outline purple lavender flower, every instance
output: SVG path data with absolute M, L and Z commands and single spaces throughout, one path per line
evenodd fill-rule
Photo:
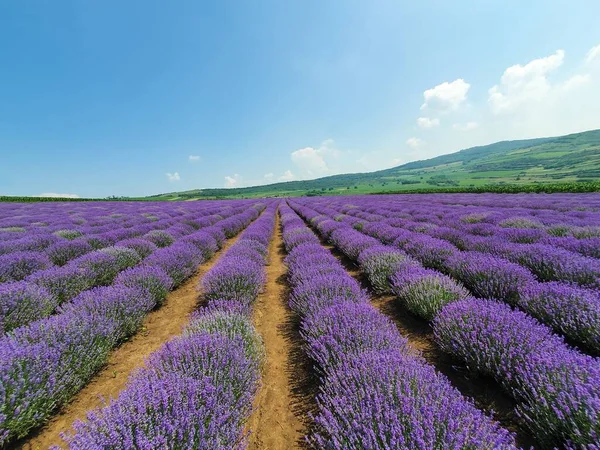
M 302 322 L 301 333 L 307 345 L 307 352 L 309 357 L 316 362 L 323 371 L 328 372 L 331 368 L 341 364 L 344 360 L 365 352 L 389 350 L 393 349 L 401 353 L 411 353 L 405 338 L 401 337 L 393 323 L 368 303 L 362 303 L 340 302 L 324 308 L 308 313 Z
M 302 316 L 314 311 L 318 311 L 326 307 L 342 302 L 346 304 L 353 303 L 362 303 L 367 302 L 367 298 L 366 294 L 360 287 L 357 282 L 345 273 L 330 273 L 303 280 L 294 287 L 289 303 L 291 308 Z
M 189 242 L 193 244 L 201 250 L 205 259 L 207 260 L 211 258 L 214 254 L 219 249 L 219 245 L 215 237 L 205 231 L 199 231 L 185 237 L 180 240 L 180 242 Z
M 157 247 L 162 248 L 170 246 L 175 240 L 172 235 L 167 232 L 163 230 L 152 230 L 144 235 L 144 239 L 146 239 L 151 242 L 155 244 Z
M 58 407 L 65 403 L 86 384 L 90 378 L 106 360 L 110 350 L 114 345 L 115 325 L 108 319 L 99 316 L 81 313 L 75 316 L 68 314 L 55 315 L 16 329 L 10 334 L 0 339 L 0 445 L 26 435 L 31 429 L 44 423 Z
M 146 291 L 121 285 L 98 287 L 82 293 L 69 302 L 63 304 L 59 309 L 59 313 L 77 315 L 82 313 L 86 315 L 95 315 L 110 319 L 116 326 L 114 337 L 118 342 L 134 334 L 137 330 L 148 312 L 152 310 L 155 305 L 154 300 Z
M 202 253 L 196 246 L 190 243 L 182 242 L 178 242 L 167 247 L 158 250 L 144 260 L 144 265 L 160 267 L 172 278 L 175 287 L 178 286 L 195 272 L 197 268 L 204 260 Z
M 526 267 L 530 270 L 542 281 L 562 281 L 573 282 L 585 286 L 595 288 L 600 287 L 600 263 L 597 259 L 584 257 L 566 250 L 547 245 L 539 244 L 522 245 L 516 244 L 509 248 L 506 256 L 510 260 Z
M 531 273 L 524 268 L 501 258 L 486 254 L 475 252 L 460 252 L 447 261 L 450 273 L 461 282 L 475 295 L 482 298 L 492 298 L 502 300 L 514 304 L 518 298 L 520 291 L 530 283 L 535 281 Z
M 61 267 L 52 267 L 43 271 L 39 271 L 29 276 L 26 281 L 33 283 L 47 290 L 56 300 L 60 304 L 71 299 L 80 293 L 94 286 L 95 282 L 94 274 L 90 270 L 69 265 Z
M 89 273 L 93 278 L 93 286 L 106 286 L 111 284 L 119 271 L 119 266 L 117 263 L 117 258 L 114 256 L 101 250 L 97 250 L 86 254 L 71 261 L 67 266 L 75 267 Z
M 330 236 L 330 240 L 340 251 L 353 260 L 357 260 L 360 253 L 367 248 L 380 244 L 375 238 L 370 237 L 350 228 L 342 228 L 333 232 Z
M 57 305 L 57 299 L 51 295 L 46 289 L 42 288 L 35 284 L 23 281 L 0 284 L 0 335 L 21 326 L 48 316 L 53 312 Z
M 135 288 L 146 292 L 146 294 L 152 298 L 155 305 L 161 306 L 166 299 L 169 292 L 173 286 L 173 281 L 169 276 L 162 268 L 143 265 L 128 269 L 120 273 L 114 281 L 114 285 L 122 285 L 131 288 Z
M 375 291 L 381 293 L 390 291 L 389 277 L 402 267 L 416 264 L 408 255 L 399 249 L 383 245 L 376 245 L 367 248 L 359 253 L 358 261 L 361 271 L 365 273 L 371 285 Z
M 343 359 L 338 366 L 329 372 L 323 383 L 317 398 L 319 412 L 315 419 L 317 428 L 311 439 L 316 447 L 330 450 L 395 449 L 493 449 L 516 449 L 514 436 L 477 409 L 467 400 L 442 376 L 418 359 L 392 351 L 382 352 L 369 352 Z
M 246 258 L 233 255 L 230 257 L 226 257 L 221 260 L 205 275 L 201 281 L 201 289 L 204 295 L 207 300 L 219 299 L 226 300 L 236 300 L 248 305 L 255 300 L 264 283 L 264 272 L 262 264 Z
M 398 298 L 411 312 L 428 321 L 432 320 L 435 316 L 446 304 L 470 297 L 468 290 L 458 282 L 436 271 L 412 265 L 405 265 L 395 272 L 390 278 L 392 291 Z
M 237 405 L 232 393 L 214 383 L 209 377 L 193 378 L 177 373 L 159 375 L 151 371 L 143 371 L 131 380 L 116 400 L 102 409 L 88 413 L 87 420 L 74 422 L 75 435 L 65 435 L 70 450 L 97 450 L 111 448 L 168 449 L 191 448 L 202 450 L 222 450 L 243 448 L 244 440 L 239 431 L 239 424 L 242 419 L 240 412 L 234 409 Z
M 393 244 L 399 247 L 412 257 L 428 268 L 443 271 L 447 270 L 447 261 L 452 257 L 458 253 L 458 251 L 455 246 L 441 239 L 431 237 L 424 235 L 417 234 L 409 237 L 402 237 Z
M 128 248 L 133 249 L 143 260 L 159 248 L 153 243 L 146 239 L 140 238 L 130 238 L 119 242 L 119 246 Z
M 72 241 L 61 241 L 47 248 L 45 252 L 56 266 L 62 266 L 71 260 L 90 252 L 93 250 L 92 246 L 83 240 L 74 240 Z
M 201 333 L 216 333 L 227 337 L 234 340 L 241 339 L 244 344 L 246 355 L 255 362 L 262 364 L 265 357 L 265 351 L 263 341 L 245 311 L 233 305 L 240 304 L 237 302 L 229 301 L 229 307 L 225 310 L 223 301 L 218 300 L 210 303 L 208 308 L 194 314 L 185 329 L 183 335 L 189 336 Z
M 18 251 L 4 255 L 0 255 L 0 282 L 15 281 L 20 281 L 35 272 L 52 266 L 52 263 L 44 253 L 31 251 Z
M 557 332 L 578 343 L 600 355 L 600 296 L 598 292 L 563 283 L 549 282 L 547 283 L 533 283 L 523 290 L 517 303 L 519 307 L 537 319 L 550 326 Z
M 553 334 L 551 330 L 523 312 L 512 310 L 510 306 L 492 301 L 471 299 L 450 303 L 436 317 L 433 322 L 435 340 L 442 349 L 463 361 L 472 370 L 492 376 L 519 402 L 518 411 L 540 442 L 549 447 L 566 444 L 569 448 L 594 448 L 588 446 L 596 444 L 600 431 L 600 361 L 581 354 L 566 346 L 561 338 Z

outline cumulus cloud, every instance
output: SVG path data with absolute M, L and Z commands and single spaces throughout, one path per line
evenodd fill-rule
M 423 92 L 424 100 L 425 100 L 421 107 L 421 110 L 431 110 L 438 111 L 442 113 L 456 110 L 467 100 L 467 93 L 470 88 L 470 84 L 463 79 L 458 79 L 452 82 L 445 82 Z
M 419 117 L 417 120 L 417 125 L 421 128 L 427 129 L 435 127 L 440 125 L 440 121 L 437 117 L 432 119 L 427 117 Z
M 551 92 L 552 88 L 548 75 L 563 65 L 565 54 L 564 50 L 557 50 L 554 54 L 541 58 L 535 59 L 524 65 L 517 64 L 507 68 L 501 78 L 500 83 L 489 89 L 489 104 L 493 113 L 499 114 L 513 111 L 527 104 L 538 103 L 546 99 Z
M 283 175 L 281 175 L 278 179 L 278 181 L 284 182 L 288 181 L 292 181 L 295 179 L 295 175 L 290 171 L 292 170 L 286 170 Z
M 476 122 L 472 121 L 471 122 L 461 123 L 456 123 L 452 126 L 454 130 L 461 131 L 470 131 L 476 129 L 480 125 Z
M 231 188 L 238 187 L 241 183 L 241 179 L 240 175 L 236 173 L 232 176 L 225 176 L 225 187 L 227 188 Z
M 326 174 L 330 171 L 322 155 L 317 149 L 310 147 L 306 147 L 292 152 L 291 157 L 293 163 L 303 171 L 307 172 L 308 176 L 317 176 Z
M 333 139 L 326 139 L 318 148 L 308 147 L 299 149 L 291 153 L 291 159 L 300 174 L 301 178 L 315 178 L 333 174 L 337 172 L 331 168 L 328 161 L 334 161 L 340 157 L 341 153 L 334 145 Z
M 424 141 L 416 137 L 410 137 L 406 142 L 406 143 L 411 149 L 416 150 L 420 148 L 424 145 Z
M 48 193 L 43 193 L 38 195 L 38 197 L 59 198 L 78 198 L 80 197 L 76 194 L 60 193 L 55 193 L 52 192 Z
M 588 64 L 592 63 L 595 60 L 600 57 L 600 44 L 596 46 L 592 47 L 587 54 L 585 59 L 585 63 Z
M 178 172 L 173 172 L 175 173 L 166 173 L 166 175 L 169 181 L 173 182 L 176 181 L 180 181 L 180 176 Z
M 199 162 L 201 159 L 202 158 L 198 155 L 189 155 L 188 159 L 189 159 L 190 162 Z

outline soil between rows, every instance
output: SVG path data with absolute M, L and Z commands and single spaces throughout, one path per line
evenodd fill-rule
M 148 314 L 141 328 L 134 336 L 112 351 L 106 364 L 75 397 L 32 436 L 14 444 L 11 448 L 19 448 L 25 450 L 47 449 L 51 446 L 65 444 L 59 435 L 64 432 L 71 432 L 73 422 L 78 419 L 85 419 L 87 412 L 104 404 L 103 399 L 115 398 L 124 387 L 131 374 L 137 369 L 144 366 L 146 358 L 173 337 L 180 334 L 191 313 L 197 309 L 200 297 L 197 287 L 199 281 L 216 263 L 220 258 L 238 239 L 239 235 L 226 241 L 221 248 L 210 260 L 199 266 L 195 274 L 175 290 L 170 293 L 162 306 Z

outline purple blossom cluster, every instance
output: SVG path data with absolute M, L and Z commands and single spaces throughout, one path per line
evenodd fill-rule
M 534 282 L 534 277 L 524 268 L 507 260 L 483 253 L 475 252 L 459 252 L 446 262 L 448 272 L 455 278 L 460 281 L 477 297 L 500 299 L 509 303 L 515 304 L 521 290 L 529 284 Z
M 56 409 L 67 402 L 105 362 L 111 349 L 136 331 L 148 312 L 163 302 L 168 291 L 193 273 L 200 263 L 215 251 L 217 230 L 207 231 L 204 236 L 184 241 L 184 237 L 203 232 L 188 224 L 178 228 L 170 219 L 163 226 L 179 239 L 168 247 L 157 248 L 155 244 L 133 236 L 152 231 L 146 226 L 140 226 L 138 232 L 115 233 L 113 238 L 103 238 L 102 242 L 109 245 L 73 258 L 61 267 L 57 265 L 31 273 L 25 281 L 13 281 L 0 284 L 0 324 L 9 332 L 0 338 L 0 446 L 26 435 L 32 429 L 44 423 Z M 226 217 L 236 217 L 243 227 L 256 217 L 258 210 L 249 202 L 240 202 L 235 206 L 206 206 L 209 218 L 219 211 Z M 222 219 L 210 220 L 210 227 L 218 228 Z M 195 209 L 188 214 L 181 214 L 180 219 L 203 212 Z M 74 243 L 86 236 L 82 233 L 67 242 Z M 55 241 L 47 240 L 44 249 L 54 245 Z M 62 224 L 57 224 L 58 230 L 68 229 Z M 125 239 L 129 245 L 116 245 Z M 162 221 L 151 219 L 151 226 Z
M 209 303 L 213 301 L 228 301 L 240 304 L 247 308 L 255 301 L 265 282 L 265 275 L 264 266 L 267 262 L 268 246 L 274 230 L 275 222 L 275 211 L 276 205 L 272 204 L 265 213 L 241 234 L 237 242 L 229 248 L 225 254 L 205 275 L 202 279 L 198 289 L 202 291 L 204 297 Z
M 313 360 L 320 375 L 320 392 L 317 397 L 318 412 L 315 419 L 318 429 L 308 438 L 314 447 L 326 449 L 402 448 L 458 448 L 506 449 L 515 448 L 514 437 L 483 413 L 479 411 L 416 353 L 409 347 L 392 322 L 369 304 L 366 294 L 332 254 L 319 244 L 318 238 L 300 230 L 308 228 L 289 206 L 283 205 L 280 210 L 286 246 L 290 251 L 286 259 L 292 291 L 289 305 L 301 317 L 301 333 L 305 341 L 307 353 Z M 359 233 L 346 223 L 344 228 L 329 226 L 332 221 L 292 202 L 292 207 L 317 228 L 324 230 L 351 254 L 360 259 L 360 253 L 381 247 L 376 242 L 359 238 Z M 306 236 L 302 243 L 296 243 L 298 234 Z M 398 262 L 391 257 L 391 265 Z M 371 259 L 368 252 L 364 260 Z
M 599 264 L 596 259 L 549 245 L 558 239 L 581 242 L 589 241 L 588 251 L 593 238 L 586 237 L 579 239 L 573 236 L 551 237 L 557 234 L 569 232 L 573 228 L 552 222 L 543 229 L 537 226 L 531 228 L 531 221 L 522 220 L 526 215 L 522 212 L 512 221 L 503 222 L 503 226 L 494 224 L 503 221 L 504 217 L 496 212 L 462 214 L 455 220 L 444 217 L 444 221 L 440 220 L 440 216 L 402 209 L 396 214 L 391 206 L 386 204 L 375 209 L 371 204 L 366 208 L 379 214 L 363 212 L 361 208 L 353 208 L 347 211 L 355 216 L 377 221 L 368 223 L 361 228 L 362 232 L 401 249 L 426 267 L 451 275 L 470 290 L 473 295 L 483 298 L 495 298 L 517 306 L 550 326 L 591 353 L 598 353 L 589 337 L 600 333 L 596 320 L 591 312 L 600 297 L 595 289 Z M 581 285 L 588 288 L 576 296 L 564 294 L 565 290 L 576 288 L 547 289 L 543 302 L 533 302 L 523 297 L 530 295 L 529 286 L 538 286 L 536 280 L 547 282 L 558 280 Z M 310 205 L 320 212 L 340 217 L 337 211 L 344 210 L 345 206 L 339 206 L 338 210 L 331 208 L 331 201 L 315 204 L 310 200 Z M 424 231 L 429 234 L 412 231 L 419 228 L 422 220 L 427 220 L 436 226 Z M 586 309 L 582 304 L 579 312 L 575 298 L 585 298 Z M 455 283 L 438 275 L 438 279 L 445 279 L 444 284 Z M 427 313 L 423 317 L 429 319 L 434 317 Z M 426 313 L 421 309 L 416 314 Z M 590 231 L 589 227 L 578 227 Z
M 441 348 L 465 362 L 470 369 L 493 377 L 519 402 L 518 411 L 540 442 L 550 447 L 561 445 L 570 448 L 594 448 L 600 436 L 600 361 L 577 352 L 568 346 L 548 328 L 522 312 L 514 310 L 508 305 L 489 300 L 469 299 L 452 303 L 443 308 L 433 321 L 435 339 Z
M 49 316 L 55 309 L 58 305 L 55 297 L 50 294 L 47 290 L 34 284 L 21 281 L 0 284 L 0 335 L 39 319 Z
M 445 216 L 401 209 L 395 212 L 367 205 L 363 208 L 351 208 L 346 213 L 372 222 L 360 227 L 361 231 L 386 243 L 392 243 L 426 266 L 452 275 L 459 283 L 442 273 L 409 264 L 404 265 L 389 278 L 393 289 L 408 309 L 432 323 L 437 342 L 445 350 L 464 362 L 470 369 L 494 377 L 518 402 L 517 412 L 543 447 L 595 449 L 600 437 L 600 367 L 598 360 L 582 354 L 565 344 L 562 338 L 552 333 L 552 328 L 591 353 L 598 353 L 599 322 L 598 291 L 578 286 L 595 287 L 596 261 L 579 253 L 553 247 L 551 234 L 572 233 L 574 228 L 555 223 L 539 226 L 544 221 L 514 219 L 496 226 L 504 217 L 495 213 L 466 216 L 461 227 L 469 232 L 447 226 L 453 222 Z M 298 211 L 325 215 L 346 223 L 337 211 L 342 211 L 344 206 L 311 199 L 298 206 Z M 526 314 L 496 301 L 472 299 L 470 292 L 484 298 L 496 298 L 522 309 Z M 550 282 L 558 279 L 573 283 Z M 569 240 L 579 239 L 573 233 Z M 553 328 L 538 323 L 536 318 Z M 422 220 L 431 225 L 422 227 Z
M 243 432 L 245 422 L 251 411 L 253 398 L 259 386 L 260 371 L 264 358 L 264 348 L 262 340 L 250 321 L 250 307 L 264 281 L 264 264 L 275 223 L 274 216 L 277 204 L 272 203 L 262 215 L 244 231 L 238 240 L 206 275 L 202 285 L 209 303 L 194 315 L 181 336 L 174 339 L 150 356 L 144 369 L 134 375 L 120 395 L 106 406 L 88 413 L 87 421 L 79 421 L 74 424 L 75 434 L 64 436 L 71 449 L 139 448 L 245 449 L 247 434 Z M 210 234 L 187 240 L 186 245 L 210 245 L 213 249 L 217 242 Z M 142 274 L 131 270 L 118 276 L 139 284 Z M 240 228 L 256 217 L 255 212 L 239 218 Z
M 462 284 L 439 272 L 431 269 L 427 269 L 413 264 L 402 267 L 393 274 L 390 280 L 392 291 L 405 306 L 412 313 L 428 321 L 432 320 L 446 304 L 471 297 L 470 293 Z
M 581 345 L 597 355 L 600 354 L 600 296 L 598 291 L 588 290 L 574 285 L 555 282 L 547 283 L 533 283 L 521 292 L 517 305 L 533 317 L 550 326 L 557 332 L 563 335 L 573 342 Z

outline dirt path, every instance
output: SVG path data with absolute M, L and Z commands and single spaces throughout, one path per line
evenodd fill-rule
M 60 445 L 64 443 L 60 437 L 61 432 L 69 431 L 73 422 L 77 419 L 85 419 L 87 411 L 103 405 L 101 398 L 107 399 L 117 396 L 124 387 L 132 371 L 142 366 L 146 358 L 172 337 L 181 333 L 182 327 L 186 324 L 191 313 L 196 309 L 199 297 L 196 287 L 200 279 L 238 238 L 234 237 L 225 242 L 222 249 L 207 262 L 200 266 L 195 274 L 176 290 L 170 293 L 162 307 L 149 314 L 137 334 L 112 352 L 107 363 L 82 390 L 37 433 L 28 439 L 17 444 L 13 447 L 28 450 L 47 449 L 53 445 Z
M 264 292 L 260 295 L 255 306 L 253 321 L 265 343 L 266 359 L 262 377 L 262 385 L 255 402 L 255 408 L 247 427 L 251 432 L 249 450 L 278 450 L 304 448 L 304 441 L 309 425 L 307 412 L 311 409 L 315 393 L 310 391 L 315 384 L 311 378 L 309 361 L 304 357 L 297 323 L 294 313 L 287 307 L 288 291 L 284 261 L 285 254 L 278 215 L 275 234 L 269 249 L 270 263 L 266 268 L 267 281 Z

